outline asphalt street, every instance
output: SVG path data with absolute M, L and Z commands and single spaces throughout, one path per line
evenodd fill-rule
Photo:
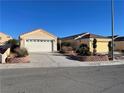
M 124 93 L 124 65 L 119 65 L 121 66 L 115 66 L 91 67 L 81 67 L 55 68 L 41 68 L 15 69 L 8 69 L 0 70 L 0 92 L 3 93 Z

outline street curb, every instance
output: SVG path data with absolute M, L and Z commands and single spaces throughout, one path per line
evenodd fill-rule
M 124 60 L 120 60 L 122 61 L 115 61 L 101 62 L 80 62 L 72 63 L 64 62 L 60 64 L 61 63 L 56 63 L 49 65 L 50 64 L 46 65 L 38 64 L 34 63 L 36 64 L 32 63 L 22 63 L 8 64 L 0 64 L 0 69 L 10 69 L 25 68 L 50 68 L 65 67 L 82 67 L 97 66 L 109 66 L 120 65 L 124 65 Z

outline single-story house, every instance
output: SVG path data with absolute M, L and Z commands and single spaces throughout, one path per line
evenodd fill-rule
M 20 43 L 20 47 L 23 47 L 28 48 L 26 49 L 30 52 L 50 52 L 57 51 L 57 37 L 50 33 L 49 33 L 46 31 L 42 29 L 36 29 L 38 30 L 34 30 L 30 32 L 28 32 L 19 36 Z
M 114 41 L 115 46 L 114 49 L 120 51 L 124 50 L 124 36 L 120 36 L 122 37 L 117 37 Z
M 110 40 L 111 42 L 111 38 L 106 37 L 104 36 L 93 34 L 86 32 L 87 33 L 83 33 L 79 34 L 66 37 L 62 38 L 61 39 L 61 43 L 64 42 L 70 42 L 72 46 L 76 48 L 79 47 L 80 44 L 87 44 L 87 45 L 89 48 L 92 53 L 93 51 L 93 43 L 94 37 L 97 41 L 97 49 L 96 47 L 97 53 L 108 53 L 109 49 L 108 51 L 108 44 Z
M 12 37 L 8 35 L 7 35 L 4 33 L 0 32 L 0 45 L 4 45 L 6 41 L 10 40 L 11 38 L 12 40 Z

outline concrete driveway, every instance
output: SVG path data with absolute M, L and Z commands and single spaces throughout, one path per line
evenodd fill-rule
M 0 64 L 0 69 L 5 69 L 9 68 L 7 69 L 13 68 L 11 69 L 16 68 L 28 68 L 43 67 L 72 67 L 87 66 L 95 66 L 110 65 L 119 65 L 124 64 L 124 61 L 120 61 L 104 62 L 82 62 L 75 60 L 68 59 L 67 56 L 65 56 L 59 53 L 30 53 L 31 62 L 29 63 L 23 63 L 7 64 Z
M 120 61 L 106 62 L 107 61 L 99 62 L 100 61 L 92 62 L 83 62 L 75 60 L 73 60 L 69 58 L 67 57 L 69 56 L 65 56 L 59 53 L 32 53 L 30 54 L 31 62 L 31 63 L 35 65 L 38 64 L 40 64 L 37 66 L 48 67 L 71 67 L 86 66 L 93 66 L 108 65 L 117 65 L 124 64 L 124 61 Z
M 59 53 L 30 53 L 31 63 L 36 63 L 40 65 L 44 66 L 48 65 L 46 66 L 58 66 L 66 64 L 65 65 L 66 67 L 67 63 L 69 65 L 80 65 L 77 63 L 80 63 L 80 61 L 72 60 L 68 59 L 67 56 L 65 56 Z

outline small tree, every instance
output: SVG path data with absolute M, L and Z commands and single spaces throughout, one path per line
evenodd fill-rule
M 113 42 L 109 41 L 108 46 L 108 50 L 109 50 L 108 54 L 111 55 L 112 49 L 112 43 Z
M 25 48 L 18 48 L 20 49 L 15 49 L 15 53 L 17 54 L 17 57 L 24 57 L 29 55 L 27 49 Z
M 10 46 L 19 45 L 19 41 L 15 39 L 11 39 L 7 41 L 6 44 L 9 44 Z
M 93 55 L 96 55 L 97 49 L 96 51 L 97 45 L 97 41 L 94 37 L 93 44 Z
M 11 39 L 6 42 L 6 44 L 10 46 L 10 51 L 13 52 L 14 52 L 14 49 L 18 47 L 19 47 L 19 41 L 15 39 Z

